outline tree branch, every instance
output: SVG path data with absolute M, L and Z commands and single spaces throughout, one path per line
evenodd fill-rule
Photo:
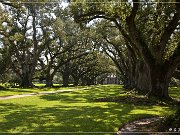
M 159 44 L 160 50 L 160 54 L 159 54 L 162 59 L 163 55 L 163 54 L 166 47 L 167 43 L 170 38 L 172 34 L 176 28 L 179 22 L 180 18 L 180 8 L 179 10 L 178 6 L 176 6 L 176 12 L 173 17 L 173 18 L 169 23 L 167 27 L 165 28 L 164 32 L 161 37 Z

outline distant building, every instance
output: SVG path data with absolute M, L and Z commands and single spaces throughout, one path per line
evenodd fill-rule
M 116 75 L 112 74 L 109 75 L 104 79 L 103 84 L 120 84 L 120 81 Z

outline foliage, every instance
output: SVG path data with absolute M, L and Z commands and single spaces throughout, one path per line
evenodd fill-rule
M 127 50 L 133 54 L 133 58 L 137 60 L 134 65 L 133 69 L 137 69 L 134 74 L 131 74 L 130 82 L 134 82 L 127 85 L 133 88 L 140 89 L 142 92 L 144 89 L 148 96 L 156 96 L 162 98 L 169 98 L 168 91 L 168 85 L 173 73 L 179 64 L 180 62 L 179 47 L 180 49 L 179 35 L 180 31 L 179 30 L 180 10 L 178 1 L 174 1 L 173 3 L 162 3 L 161 1 L 155 2 L 153 1 L 149 2 L 145 1 L 141 2 L 139 0 L 127 1 L 110 1 L 110 2 L 106 0 L 102 1 L 93 1 L 85 0 L 81 2 L 74 0 L 76 1 L 71 1 L 70 6 L 75 18 L 76 22 L 85 23 L 85 24 L 93 20 L 99 20 L 103 19 L 107 20 L 112 23 L 109 27 L 109 31 L 113 30 L 115 27 L 119 32 L 116 37 L 119 35 L 123 37 L 127 48 Z M 146 73 L 140 73 L 144 70 L 146 70 Z M 144 86 L 144 84 L 151 84 L 148 86 Z M 107 31 L 107 30 L 101 29 L 101 31 Z M 108 33 L 114 34 L 114 31 Z
M 22 87 L 27 87 L 32 86 L 32 78 L 35 71 L 36 66 L 41 53 L 45 47 L 45 43 L 46 44 L 51 40 L 49 36 L 52 34 L 48 32 L 49 28 L 47 26 L 50 19 L 51 21 L 52 17 L 47 15 L 49 11 L 47 11 L 48 7 L 50 9 L 51 5 L 48 6 L 43 3 L 26 3 L 21 2 L 17 3 L 19 7 L 17 8 L 4 6 L 4 7 L 3 11 L 8 13 L 9 16 L 6 18 L 11 18 L 11 21 L 8 21 L 5 26 L 5 30 L 0 34 L 4 37 L 1 40 L 2 44 L 4 48 L 9 48 L 10 57 L 11 63 L 11 68 L 15 74 L 19 77 L 21 82 L 20 83 Z M 42 9 L 42 6 L 44 6 L 44 9 Z
M 77 85 L 79 80 L 87 82 L 83 84 L 94 84 L 95 80 L 100 76 L 104 77 L 109 73 L 113 73 L 117 70 L 126 88 L 136 89 L 143 92 L 149 96 L 156 96 L 160 98 L 169 98 L 168 91 L 168 87 L 172 76 L 180 61 L 179 49 L 180 47 L 179 37 L 180 33 L 179 28 L 179 23 L 180 15 L 179 4 L 176 0 L 172 3 L 165 4 L 160 1 L 156 2 L 154 1 L 146 2 L 148 1 L 139 2 L 139 0 L 125 1 L 116 1 L 100 0 L 96 1 L 86 0 L 80 1 L 78 0 L 70 1 L 69 6 L 65 7 L 61 6 L 62 1 L 52 3 L 47 0 L 36 2 L 25 1 L 23 0 L 13 4 L 12 0 L 7 3 L 3 1 L 0 8 L 1 21 L 0 31 L 1 53 L 3 57 L 0 59 L 2 72 L 9 68 L 17 75 L 20 82 L 20 87 L 33 87 L 32 80 L 35 79 L 46 80 L 46 86 L 50 87 L 53 86 L 53 79 L 57 72 L 61 72 L 63 81 L 67 86 L 69 78 L 73 78 Z M 93 61 L 88 61 L 89 54 L 93 54 Z M 79 73 L 75 73 L 75 69 L 82 69 Z M 104 57 L 106 53 L 111 59 Z M 72 68 L 73 64 L 77 68 Z M 10 62 L 3 63 L 7 60 Z M 110 63 L 114 62 L 115 66 Z M 106 64 L 109 66 L 101 66 Z M 80 72 L 83 71 L 83 76 Z M 79 22 L 79 24 L 73 22 Z M 86 60 L 87 62 L 82 62 Z M 87 71 L 87 69 L 92 71 Z
M 180 80 L 173 77 L 172 77 L 170 85 L 175 87 L 180 86 Z

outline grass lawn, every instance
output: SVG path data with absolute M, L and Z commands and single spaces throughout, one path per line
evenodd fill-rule
M 97 98 L 102 98 L 112 96 L 124 96 L 124 94 L 118 94 L 123 91 L 122 87 L 117 85 L 101 85 L 99 86 L 92 86 L 85 90 L 78 90 L 70 92 L 66 92 L 39 96 L 27 97 L 15 99 L 1 100 L 0 103 L 0 132 L 7 132 L 11 133 L 16 132 L 44 132 L 43 134 L 47 134 L 45 132 L 65 132 L 61 134 L 65 134 L 67 132 L 79 132 L 76 134 L 81 134 L 80 132 L 98 132 L 107 132 L 106 135 L 113 134 L 117 131 L 119 126 L 133 120 L 145 117 L 158 116 L 162 116 L 171 114 L 175 112 L 175 107 L 166 105 L 162 106 L 158 105 L 135 105 L 126 103 L 104 102 L 98 102 L 93 100 Z M 171 90 L 172 95 L 173 95 L 173 91 L 180 92 L 175 90 Z M 175 95 L 179 93 L 174 94 Z
M 174 98 L 179 98 L 180 100 L 180 87 L 171 87 L 169 90 L 170 96 Z
M 44 91 L 49 91 L 64 90 L 74 89 L 81 88 L 86 88 L 86 86 L 70 87 L 56 87 L 48 88 L 42 87 L 45 85 L 43 84 L 34 84 L 39 87 L 35 88 L 17 88 L 19 87 L 15 88 L 8 88 L 5 90 L 0 90 L 0 96 L 5 96 L 18 95 L 32 93 L 36 93 Z M 56 84 L 55 86 L 57 86 Z

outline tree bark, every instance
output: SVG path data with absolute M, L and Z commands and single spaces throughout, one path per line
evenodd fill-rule
M 32 80 L 32 78 L 33 74 L 31 65 L 29 65 L 26 63 L 24 64 L 22 64 L 22 72 L 23 73 L 19 74 L 20 78 L 20 87 L 33 87 Z
M 68 87 L 69 81 L 69 74 L 65 73 L 63 75 L 63 87 Z
M 64 66 L 64 70 L 62 71 L 63 85 L 65 87 L 67 87 L 69 83 L 69 80 L 71 72 L 70 64 L 68 63 L 67 62 Z
M 53 78 L 51 75 L 47 75 L 46 78 L 46 83 L 45 87 L 53 87 L 53 80 L 52 82 Z
M 23 74 L 22 73 L 21 78 L 20 87 L 33 87 L 32 79 L 32 75 L 27 72 Z
M 135 74 L 135 86 L 138 92 L 139 91 L 141 93 L 147 94 L 151 88 L 151 81 L 150 72 L 148 67 L 143 61 L 139 61 L 136 65 Z
M 151 69 L 151 89 L 148 94 L 148 96 L 153 96 L 157 97 L 161 99 L 170 99 L 168 92 L 168 89 L 171 78 L 173 73 L 172 69 L 169 69 L 168 71 L 168 67 L 164 66 L 160 66 L 156 65 L 157 66 L 153 66 L 155 67 Z

